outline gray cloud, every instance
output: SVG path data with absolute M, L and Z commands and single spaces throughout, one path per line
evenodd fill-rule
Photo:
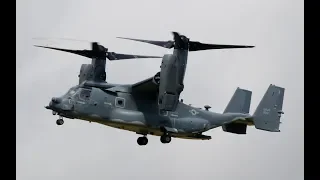
M 303 70 L 304 64 L 303 9 L 304 5 L 302 0 L 260 1 L 253 0 L 179 1 L 160 0 L 112 1 L 98 0 L 94 1 L 74 0 L 62 1 L 18 0 L 17 6 L 17 179 L 99 179 L 127 179 L 131 176 L 135 179 L 161 179 L 165 178 L 176 179 L 244 179 L 248 180 L 285 179 L 303 179 L 304 143 L 303 139 L 304 127 L 304 105 Z M 253 91 L 251 112 L 253 111 L 262 97 L 269 84 L 275 84 L 286 88 L 284 104 L 284 113 L 280 133 L 271 133 L 249 128 L 247 135 L 243 136 L 226 133 L 219 128 L 206 132 L 214 138 L 209 141 L 196 141 L 175 139 L 168 145 L 162 145 L 157 137 L 149 136 L 149 144 L 145 147 L 139 147 L 136 143 L 137 135 L 97 124 L 74 120 L 67 120 L 62 128 L 55 125 L 55 119 L 50 112 L 44 109 L 51 97 L 62 94 L 71 86 L 78 82 L 77 77 L 81 63 L 90 63 L 88 59 L 69 54 L 34 48 L 32 38 L 37 37 L 54 37 L 80 39 L 98 41 L 113 51 L 138 54 L 161 55 L 169 51 L 153 46 L 113 38 L 123 36 L 149 39 L 170 40 L 172 30 L 180 32 L 195 40 L 211 43 L 256 45 L 254 49 L 204 51 L 190 53 L 185 82 L 185 91 L 181 94 L 185 102 L 200 106 L 209 104 L 214 111 L 222 112 L 237 86 Z M 133 83 L 153 75 L 159 68 L 161 59 L 145 59 L 114 62 L 107 62 L 107 77 L 109 82 L 126 83 Z M 89 44 L 59 41 L 52 44 L 62 47 L 89 48 Z

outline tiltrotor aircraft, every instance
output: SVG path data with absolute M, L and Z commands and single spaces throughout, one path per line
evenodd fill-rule
M 212 138 L 202 133 L 214 128 L 222 127 L 223 131 L 238 134 L 246 134 L 247 126 L 255 126 L 257 129 L 274 132 L 279 132 L 280 116 L 281 118 L 284 93 L 284 88 L 279 87 L 274 85 L 270 85 L 253 115 L 249 114 L 252 92 L 248 90 L 237 88 L 228 105 L 223 113 L 217 113 L 209 111 L 210 106 L 205 106 L 205 109 L 197 108 L 176 100 L 179 96 L 182 90 L 184 75 L 187 59 L 187 51 L 199 49 L 213 49 L 219 45 L 211 45 L 194 42 L 189 41 L 185 36 L 181 36 L 175 33 L 175 41 L 171 42 L 174 52 L 172 55 L 164 55 L 162 62 L 160 74 L 139 82 L 132 84 L 113 84 L 105 82 L 105 68 L 106 58 L 112 60 L 134 58 L 155 58 L 155 56 L 137 56 L 112 53 L 108 52 L 106 48 L 96 43 L 92 43 L 92 50 L 72 50 L 41 46 L 41 47 L 73 53 L 93 59 L 91 64 L 83 64 L 80 69 L 79 84 L 70 88 L 67 93 L 59 97 L 52 98 L 49 104 L 46 108 L 52 110 L 53 115 L 59 114 L 59 118 L 56 123 L 61 126 L 64 122 L 62 118 L 78 119 L 98 123 L 109 126 L 134 132 L 143 135 L 136 140 L 139 145 L 145 145 L 148 143 L 147 134 L 159 136 L 162 143 L 170 143 L 172 137 L 190 139 L 207 140 Z M 161 99 L 159 96 L 166 96 L 170 96 Z M 211 48 L 206 48 L 203 46 L 211 46 Z M 165 44 L 164 47 L 171 47 Z M 224 46 L 220 45 L 220 49 Z

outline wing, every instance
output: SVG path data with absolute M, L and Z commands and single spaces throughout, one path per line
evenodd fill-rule
M 134 96 L 138 96 L 136 95 L 142 96 L 147 98 L 151 98 L 152 100 L 157 98 L 158 90 L 158 85 L 155 84 L 153 78 L 154 77 L 150 77 L 150 78 L 144 80 L 136 83 L 131 86 L 131 91 Z

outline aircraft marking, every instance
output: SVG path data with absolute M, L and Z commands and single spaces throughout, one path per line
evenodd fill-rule
M 263 114 L 268 115 L 270 113 L 270 109 L 266 108 L 263 109 Z
M 198 112 L 194 109 L 190 110 L 189 112 L 194 116 L 200 113 Z

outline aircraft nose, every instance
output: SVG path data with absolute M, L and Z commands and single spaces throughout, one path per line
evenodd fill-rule
M 54 102 L 50 101 L 48 106 L 45 106 L 46 109 L 51 109 L 53 104 L 53 103 Z
M 53 97 L 51 101 L 52 103 L 57 104 L 61 102 L 61 99 L 56 97 Z

